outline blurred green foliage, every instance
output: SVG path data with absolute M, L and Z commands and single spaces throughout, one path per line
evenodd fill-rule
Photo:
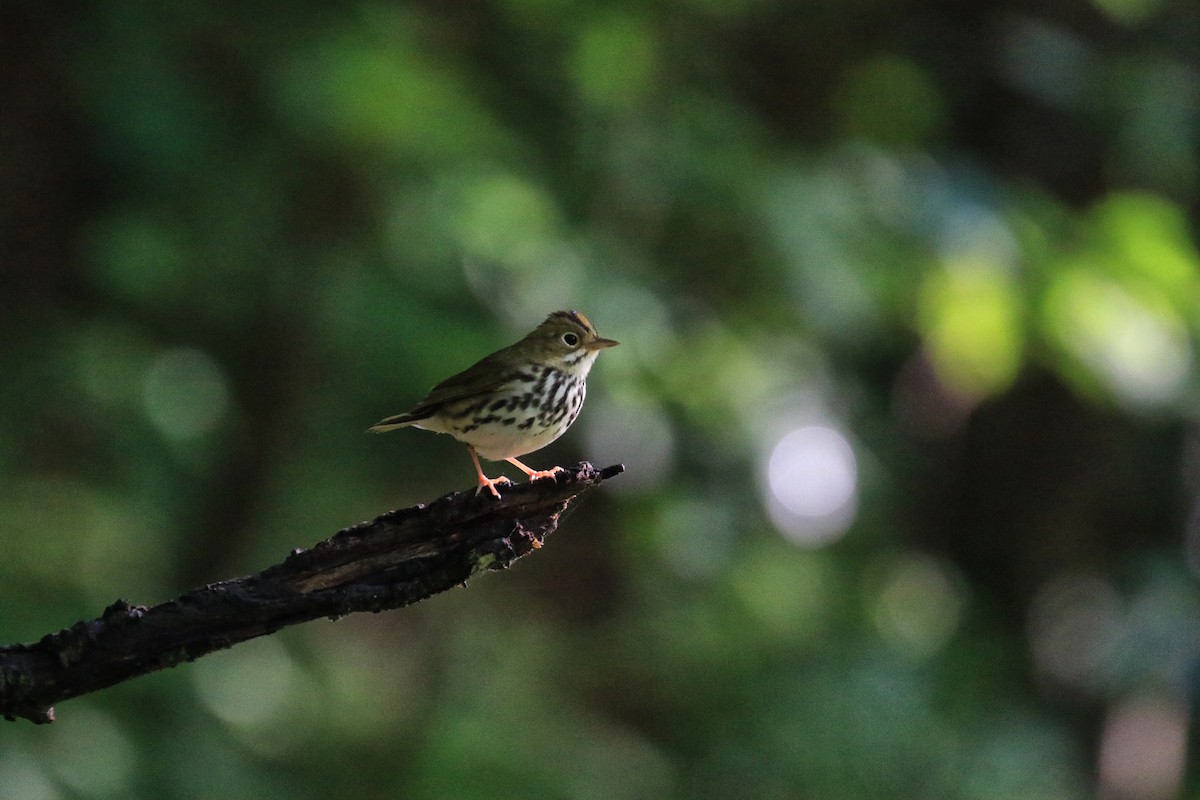
M 412 431 L 370 438 L 363 429 L 561 307 L 581 309 L 622 346 L 600 358 L 580 424 L 530 464 L 624 461 L 630 470 L 571 516 L 545 549 L 513 570 L 394 614 L 310 624 L 61 706 L 55 726 L 0 725 L 0 799 L 94 798 L 952 798 L 992 800 L 1200 797 L 1191 744 L 1200 636 L 1197 398 L 1200 7 L 1189 0 L 791 3 L 771 1 L 576 4 L 552 0 L 475 0 L 463 3 L 43 3 L 15 0 L 0 8 L 0 640 L 22 642 L 96 614 L 116 597 L 153 604 L 196 585 L 259 569 L 356 521 L 472 484 L 468 455 L 453 440 Z

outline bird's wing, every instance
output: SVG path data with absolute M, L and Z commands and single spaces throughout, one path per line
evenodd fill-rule
M 507 359 L 507 347 L 484 358 L 461 372 L 450 377 L 433 387 L 425 397 L 404 416 L 415 418 L 427 418 L 449 403 L 464 401 L 494 393 L 512 379 L 512 369 L 506 369 L 504 364 Z

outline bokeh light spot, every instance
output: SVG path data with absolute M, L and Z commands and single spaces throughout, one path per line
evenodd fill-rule
M 462 188 L 459 209 L 454 221 L 456 236 L 464 250 L 471 257 L 504 263 L 521 262 L 530 250 L 555 234 L 559 226 L 559 213 L 551 197 L 541 188 L 514 174 L 494 174 L 480 177 Z
M 1013 381 L 1020 363 L 1021 342 L 1016 294 L 1011 280 L 1003 270 L 984 261 L 966 259 L 949 263 L 944 271 L 934 273 L 922 288 L 921 319 L 931 360 L 937 373 L 950 389 L 964 397 L 976 400 L 1004 389 Z
M 84 796 L 115 796 L 128 795 L 136 770 L 136 750 L 134 745 L 111 717 L 84 704 L 78 707 L 73 707 L 69 723 L 54 729 L 53 756 L 49 761 L 61 781 Z
M 0 798 L 19 798 L 23 800 L 60 800 L 63 796 L 54 783 L 44 772 L 45 758 L 38 758 L 15 747 L 10 747 L 0 752 Z
M 193 267 L 185 233 L 166 220 L 151 213 L 130 212 L 111 215 L 92 224 L 89 242 L 92 274 L 98 283 L 118 296 L 137 303 L 160 304 L 177 300 L 189 285 Z
M 328 139 L 397 156 L 415 156 L 431 160 L 458 160 L 500 143 L 504 134 L 483 110 L 455 72 L 445 63 L 443 51 L 432 51 L 404 20 L 404 11 L 376 6 L 364 6 L 362 15 L 349 15 L 343 30 L 331 29 L 316 47 L 302 49 L 303 54 L 276 70 L 273 97 L 285 121 L 304 137 Z
M 813 545 L 823 544 L 840 536 L 848 527 L 854 516 L 857 487 L 857 468 L 854 453 L 846 437 L 832 427 L 810 426 L 792 431 L 780 439 L 770 453 L 766 466 L 769 511 L 773 520 L 782 533 L 794 542 Z
M 711 579 L 728 563 L 737 526 L 731 509 L 719 503 L 702 500 L 682 500 L 670 504 L 662 510 L 656 527 L 657 543 L 665 561 L 682 577 L 696 580 Z
M 165 352 L 154 361 L 147 372 L 143 386 L 143 401 L 146 413 L 152 423 L 167 436 L 177 439 L 189 439 L 209 433 L 220 423 L 229 406 L 229 391 L 224 371 L 214 359 L 202 351 L 189 348 L 180 348 Z
M 1097 670 L 1114 645 L 1120 623 L 1120 601 L 1114 588 L 1096 576 L 1069 574 L 1057 577 L 1043 586 L 1034 597 L 1029 615 L 1028 630 L 1030 648 L 1037 668 L 1044 674 L 1063 684 L 1077 688 L 1088 688 L 1097 678 Z
M 618 398 L 598 398 L 588 400 L 582 413 L 585 424 L 586 451 L 589 459 L 599 466 L 623 462 L 628 468 L 621 481 L 612 483 L 613 491 L 637 491 L 653 487 L 666 478 L 672 464 L 675 451 L 675 434 L 669 418 L 657 403 L 646 397 L 623 395 Z
M 1142 23 L 1160 11 L 1165 0 L 1092 0 L 1092 4 L 1114 21 L 1131 27 Z
M 257 728 L 277 722 L 284 711 L 300 680 L 300 671 L 283 645 L 274 639 L 265 637 L 242 644 L 230 651 L 212 656 L 196 664 L 191 673 L 198 698 L 215 716 L 232 726 Z
M 1085 41 L 1065 30 L 1041 19 L 1024 16 L 1012 16 L 1003 25 L 999 68 L 1002 76 L 1014 86 L 1051 105 L 1066 108 L 1077 108 L 1086 96 L 1088 80 L 1096 66 L 1096 60 Z
M 1062 273 L 1058 278 L 1047 297 L 1046 313 L 1052 333 L 1067 350 L 1104 380 L 1118 397 L 1134 405 L 1159 405 L 1174 399 L 1182 389 L 1191 371 L 1193 358 L 1185 327 L 1175 312 L 1163 303 L 1153 303 L 1149 298 L 1135 297 L 1116 283 L 1094 275 L 1085 266 Z
M 608 277 L 589 288 L 588 307 L 585 311 L 603 334 L 622 341 L 618 357 L 602 359 L 602 371 L 611 384 L 613 375 L 624 373 L 632 383 L 638 364 L 656 367 L 672 359 L 677 354 L 678 338 L 673 327 L 669 309 L 662 299 L 644 287 L 631 282 L 620 282 Z
M 825 640 L 832 615 L 842 594 L 836 563 L 827 553 L 809 549 L 799 550 L 791 546 L 782 551 L 778 542 L 764 539 L 740 552 L 729 573 L 734 597 L 754 621 L 776 635 L 794 643 L 808 640 L 817 643 Z
M 590 104 L 601 107 L 620 107 L 635 103 L 653 88 L 658 68 L 657 45 L 651 28 L 643 21 L 628 15 L 615 15 L 595 21 L 585 28 L 577 41 L 573 58 L 573 76 L 581 98 Z
M 917 658 L 926 658 L 941 649 L 957 628 L 961 619 L 963 600 L 956 584 L 946 565 L 926 556 L 908 556 L 889 566 L 877 593 L 871 617 L 885 638 L 899 649 Z
M 1187 705 L 1178 699 L 1148 695 L 1126 699 L 1117 703 L 1106 719 L 1102 736 L 1100 758 L 1101 796 L 1168 800 L 1179 796 L 1186 764 L 1189 712 Z
M 587 266 L 585 255 L 564 235 L 560 210 L 546 188 L 517 174 L 500 172 L 469 176 L 461 186 L 450 187 L 456 197 L 450 215 L 450 236 L 463 256 L 462 264 L 466 281 L 477 298 L 520 328 L 539 321 L 552 309 L 577 307 Z
M 1117 273 L 1139 285 L 1155 288 L 1182 306 L 1195 306 L 1200 299 L 1200 257 L 1192 240 L 1187 214 L 1179 207 L 1154 195 L 1119 193 L 1109 197 L 1096 208 L 1094 219 L 1105 248 L 1116 259 L 1115 266 Z

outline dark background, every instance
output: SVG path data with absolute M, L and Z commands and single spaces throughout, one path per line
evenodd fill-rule
M 9 0 L 0 18 L 0 641 L 27 641 L 97 613 L 118 597 L 151 604 L 201 584 L 257 570 L 358 520 L 472 485 L 467 451 L 449 438 L 410 430 L 375 438 L 363 430 L 560 308 L 578 308 L 620 346 L 599 358 L 579 425 L 527 463 L 624 462 L 629 471 L 592 496 L 533 559 L 407 610 L 302 626 L 60 707 L 55 725 L 0 724 L 0 797 L 10 800 L 73 798 L 962 798 L 971 800 L 1200 797 L 1191 744 L 1200 635 L 1195 507 L 1200 461 L 1196 424 L 1200 262 L 1195 242 L 1200 165 L 1200 5 L 1189 0 L 911 1 L 452 2 L 64 3 Z

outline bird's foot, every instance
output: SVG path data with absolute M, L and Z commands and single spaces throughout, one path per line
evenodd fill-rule
M 543 478 L 549 478 L 554 479 L 557 474 L 565 471 L 562 467 L 556 466 L 548 470 L 535 470 L 527 466 L 515 458 L 506 458 L 508 462 L 517 467 L 527 476 L 529 481 L 533 481 Z
M 555 466 L 548 470 L 532 470 L 526 474 L 528 474 L 528 480 L 532 482 L 533 481 L 544 478 L 550 478 L 556 480 L 556 475 L 559 473 L 565 472 L 565 469 L 559 466 Z
M 499 500 L 501 496 L 496 486 L 502 484 L 508 485 L 512 483 L 511 480 L 504 476 L 500 476 L 494 479 L 490 479 L 481 474 L 479 477 L 479 484 L 475 493 L 477 496 L 481 490 L 486 487 L 490 493 Z

